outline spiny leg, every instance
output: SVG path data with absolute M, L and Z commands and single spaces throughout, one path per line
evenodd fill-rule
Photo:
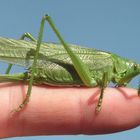
M 51 19 L 48 15 L 45 15 L 42 19 L 41 21 L 40 28 L 38 36 L 37 43 L 36 51 L 34 56 L 34 60 L 31 68 L 32 70 L 31 76 L 30 79 L 27 93 L 25 98 L 21 105 L 15 110 L 18 111 L 19 111 L 28 103 L 30 95 L 31 95 L 31 93 L 33 81 L 35 71 L 35 67 L 37 62 L 38 55 L 40 48 L 42 40 L 43 35 L 44 25 L 45 21 L 48 21 L 49 24 L 59 39 L 61 43 L 64 47 L 69 55 L 72 61 L 75 68 L 83 82 L 88 86 L 91 86 L 96 83 L 95 82 L 91 77 L 88 67 L 81 61 L 79 57 L 72 52 L 72 51 L 64 41 L 54 24 Z
M 25 33 L 21 35 L 20 40 L 24 40 L 26 38 L 30 40 L 31 41 L 37 42 L 35 41 L 37 41 L 30 33 L 26 32 Z
M 27 33 L 22 34 L 20 38 L 20 40 L 24 40 L 25 38 L 30 39 L 30 40 L 35 42 L 36 40 L 30 33 L 26 32 Z M 9 64 L 6 70 L 5 74 L 9 74 L 10 71 L 12 67 L 12 64 Z
M 105 88 L 101 87 L 101 91 L 98 101 L 97 105 L 95 110 L 96 112 L 97 113 L 101 111 L 101 107 L 102 105 L 104 93 L 104 89 Z
M 74 67 L 81 79 L 86 86 L 90 87 L 97 84 L 96 83 L 96 82 L 93 78 L 92 80 L 91 72 L 89 70 L 88 66 L 75 54 L 74 53 L 72 50 L 66 43 L 60 34 L 58 30 L 52 20 L 50 16 L 47 15 L 43 17 L 45 18 L 43 19 L 47 20 L 52 29 L 56 35 L 63 46 L 67 52 L 71 59 Z
M 29 79 L 29 75 L 28 77 L 27 73 L 18 73 L 14 74 L 10 74 L 0 75 L 0 82 L 17 82 L 25 80 L 24 79 L 28 80 Z
M 15 109 L 16 112 L 20 111 L 23 107 L 24 109 L 24 107 L 29 101 L 29 99 L 31 95 L 32 86 L 34 77 L 34 75 L 36 68 L 35 69 L 36 66 L 38 55 L 40 48 L 42 40 L 44 27 L 45 20 L 46 20 L 44 16 L 41 21 L 40 28 L 38 35 L 37 43 L 36 47 L 35 56 L 34 54 L 34 59 L 33 63 L 31 67 L 31 72 L 32 70 L 31 74 L 28 87 L 27 93 L 25 98 L 22 103 L 21 103 L 17 109 Z
M 13 64 L 8 64 L 8 66 L 5 72 L 5 74 L 9 74 L 9 73 L 11 69 Z
M 100 96 L 99 97 L 97 105 L 95 110 L 97 114 L 98 113 L 101 111 L 102 101 L 103 103 L 104 89 L 106 88 L 108 80 L 108 74 L 106 71 L 103 75 L 102 81 L 100 86 L 101 88 Z

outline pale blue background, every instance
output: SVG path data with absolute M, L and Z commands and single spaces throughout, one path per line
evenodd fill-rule
M 67 42 L 78 44 L 112 52 L 116 53 L 122 56 L 130 58 L 140 62 L 140 0 L 68 0 L 21 0 L 23 1 L 17 0 L 0 0 L 0 36 L 14 38 L 18 39 L 21 34 L 27 31 L 32 33 L 36 37 L 39 29 L 40 19 L 45 13 L 49 13 L 53 18 L 61 32 Z M 45 139 L 52 140 L 57 138 L 62 140 L 66 139 L 73 140 L 77 139 L 81 140 L 83 139 L 110 140 L 125 139 L 129 140 L 140 139 L 140 128 L 136 128 L 131 130 L 119 133 L 107 135 L 89 136 L 55 136 L 47 137 L 15 138 L 11 138 L 11 140 L 26 139 L 31 140 L 35 140 L 39 139 L 43 140 Z M 47 25 L 47 33 L 45 30 L 45 35 L 44 39 L 51 41 L 57 41 L 55 36 Z M 22 69 L 16 67 L 16 68 L 11 71 L 21 71 Z M 137 87 L 138 82 L 137 80 L 131 83 Z M 1 73 L 5 66 L 4 63 L 0 68 Z

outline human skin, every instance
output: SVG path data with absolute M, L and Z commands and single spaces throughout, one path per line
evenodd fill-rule
M 101 111 L 98 113 L 95 112 L 95 108 L 99 97 L 100 89 L 98 88 L 64 88 L 44 86 L 33 86 L 32 92 L 30 100 L 28 104 L 24 109 L 16 113 L 11 111 L 17 108 L 24 98 L 27 90 L 27 86 L 22 84 L 8 83 L 0 84 L 0 138 L 22 136 L 48 135 L 79 134 L 88 134 L 92 135 L 97 134 L 112 133 L 121 131 L 133 128 L 139 126 L 140 122 L 140 98 L 137 94 L 137 90 L 128 88 L 106 88 L 104 93 L 104 97 Z

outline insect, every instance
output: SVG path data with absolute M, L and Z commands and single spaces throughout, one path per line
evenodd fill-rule
M 35 84 L 43 84 L 59 86 L 81 86 L 92 87 L 99 86 L 101 90 L 98 102 L 96 108 L 96 112 L 100 112 L 103 100 L 104 90 L 111 81 L 118 86 L 125 86 L 136 76 L 140 73 L 140 65 L 130 60 L 111 53 L 98 50 L 91 48 L 82 47 L 77 45 L 67 44 L 62 37 L 59 32 L 55 25 L 50 16 L 46 15 L 41 20 L 40 28 L 37 40 L 29 33 L 25 33 L 21 36 L 20 40 L 11 39 L 7 38 L 0 38 L 0 60 L 9 63 L 9 65 L 4 75 L 0 75 L 0 82 L 13 81 L 11 82 L 20 81 L 25 81 L 29 83 L 27 93 L 25 98 L 23 101 L 15 111 L 20 111 L 29 101 L 31 95 L 32 85 Z M 54 32 L 58 38 L 61 44 L 49 43 L 42 42 L 43 33 L 45 21 L 47 21 Z M 27 68 L 27 71 L 23 73 L 9 74 L 11 68 L 13 64 L 19 65 Z M 138 95 L 140 95 L 140 86 L 138 90 Z M 27 38 L 30 40 L 23 40 Z

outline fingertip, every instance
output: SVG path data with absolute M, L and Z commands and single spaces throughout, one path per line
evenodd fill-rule
M 86 134 L 99 134 L 112 133 L 126 130 L 131 129 L 135 127 L 139 126 L 140 122 L 140 99 L 137 95 L 137 91 L 133 89 L 127 88 L 107 88 L 105 91 L 103 100 L 102 107 L 101 111 L 99 113 L 95 113 L 95 111 L 94 111 L 97 104 L 98 97 L 92 94 L 88 96 L 87 102 L 85 101 L 84 109 L 83 114 L 83 118 L 82 132 Z M 90 105 L 89 103 L 90 100 Z

